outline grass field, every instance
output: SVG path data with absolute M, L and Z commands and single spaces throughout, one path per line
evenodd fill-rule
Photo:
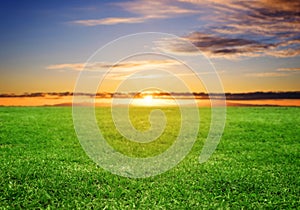
M 68 107 L 33 107 L 29 108 L 15 107 L 0 107 L 0 209 L 47 208 L 90 209 L 201 209 L 205 208 L 212 209 L 220 208 L 241 209 L 283 209 L 300 208 L 300 181 L 299 177 L 300 169 L 299 151 L 300 147 L 300 108 L 272 107 L 243 108 L 235 107 L 228 108 L 226 127 L 219 146 L 209 161 L 203 164 L 198 164 L 198 158 L 209 127 L 209 109 L 204 109 L 200 111 L 203 120 L 197 140 L 191 152 L 178 166 L 163 174 L 153 177 L 142 179 L 132 179 L 113 175 L 99 167 L 88 158 L 77 139 L 72 122 L 72 109 Z M 106 121 L 105 125 L 101 124 L 109 143 L 118 150 L 128 155 L 137 156 L 147 156 L 155 154 L 167 148 L 172 142 L 176 125 L 168 127 L 162 138 L 155 143 L 148 145 L 151 152 L 145 152 L 147 147 L 140 149 L 138 143 L 130 145 L 116 133 L 109 118 L 109 108 L 100 108 L 96 111 L 99 122 Z M 143 117 L 148 109 L 136 109 Z M 175 116 L 176 110 L 169 110 L 171 116 Z M 142 119 L 133 119 L 133 125 L 137 123 Z M 147 129 L 147 123 L 138 129 Z

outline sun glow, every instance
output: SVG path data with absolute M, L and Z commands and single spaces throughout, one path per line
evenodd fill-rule
M 152 105 L 153 101 L 153 96 L 151 95 L 147 95 L 143 97 L 144 103 L 146 105 Z
M 132 105 L 137 106 L 156 106 L 160 105 L 159 101 L 161 100 L 159 99 L 155 99 L 153 96 L 153 95 L 146 93 L 148 94 L 144 94 L 139 97 L 133 99 L 135 100 L 132 101 Z

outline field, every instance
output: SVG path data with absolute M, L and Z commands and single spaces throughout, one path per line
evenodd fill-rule
M 283 209 L 300 208 L 300 181 L 299 177 L 300 169 L 300 108 L 274 107 L 230 107 L 227 111 L 227 120 L 225 130 L 218 148 L 208 162 L 199 165 L 198 158 L 209 127 L 209 109 L 201 108 L 200 113 L 203 120 L 197 140 L 191 152 L 178 166 L 158 176 L 142 179 L 133 179 L 114 175 L 98 166 L 93 161 L 87 157 L 78 140 L 75 133 L 72 120 L 72 109 L 68 107 L 0 107 L 0 209 L 48 208 L 79 209 L 212 209 L 220 208 L 241 209 Z M 144 148 L 138 143 L 130 144 L 118 134 L 113 127 L 108 108 L 97 108 L 96 113 L 102 129 L 110 144 L 123 153 L 130 156 L 140 156 L 144 157 L 158 154 L 172 144 L 174 133 L 178 127 L 170 125 L 160 139 Z M 133 123 L 141 130 L 149 128 L 149 124 L 139 124 L 142 120 L 138 116 L 144 117 L 148 112 L 147 108 L 136 108 Z M 170 112 L 171 119 L 176 117 L 177 110 L 164 108 Z

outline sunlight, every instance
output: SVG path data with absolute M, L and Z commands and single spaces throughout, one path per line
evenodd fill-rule
M 136 106 L 146 106 L 150 107 L 167 106 L 171 107 L 172 106 L 177 106 L 176 102 L 175 101 L 171 99 L 167 99 L 161 98 L 153 97 L 153 95 L 147 94 L 148 95 L 144 95 L 140 98 L 134 98 L 132 102 L 131 101 L 131 105 Z
M 153 96 L 151 95 L 147 95 L 143 97 L 144 103 L 146 105 L 152 105 L 153 101 Z

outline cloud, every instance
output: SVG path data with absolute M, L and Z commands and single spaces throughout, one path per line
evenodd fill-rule
M 118 69 L 122 69 L 123 71 L 130 70 L 138 68 L 139 69 L 146 69 L 158 67 L 162 67 L 161 68 L 169 66 L 179 65 L 178 61 L 172 60 L 140 60 L 136 61 L 128 61 L 122 62 L 115 64 L 106 62 L 84 63 L 67 63 L 50 65 L 46 67 L 46 69 L 53 70 L 67 70 L 80 71 L 84 70 L 89 71 L 105 71 L 109 69 L 109 68 Z
M 283 77 L 291 75 L 291 74 L 295 74 L 300 72 L 300 68 L 280 68 L 275 71 L 273 72 L 252 73 L 246 75 L 248 76 L 255 77 Z
M 299 11 L 300 5 L 300 1 L 296 0 L 245 0 L 241 1 L 231 0 L 155 0 L 151 1 L 147 0 L 134 0 L 122 2 L 110 3 L 129 13 L 129 17 L 113 17 L 98 19 L 76 20 L 71 23 L 87 26 L 142 23 L 149 20 L 171 18 L 179 16 L 198 15 L 198 20 L 195 20 L 195 28 L 197 28 L 197 23 L 201 23 L 198 30 L 193 31 L 187 35 L 183 36 L 184 39 L 192 42 L 198 49 L 202 51 L 208 56 L 214 58 L 220 58 L 235 59 L 241 57 L 272 56 L 273 57 L 293 57 L 300 56 L 300 16 Z M 169 39 L 168 44 L 164 44 L 168 49 L 177 53 L 195 53 L 195 48 L 186 45 L 182 42 L 174 42 L 175 46 L 171 46 L 172 43 Z
M 126 61 L 115 64 L 107 62 L 83 63 L 67 63 L 50 65 L 45 68 L 49 70 L 68 71 L 84 71 L 90 73 L 95 73 L 105 75 L 105 77 L 114 80 L 123 80 L 129 77 L 132 79 L 136 79 L 138 78 L 142 79 L 149 78 L 167 78 L 165 71 L 169 72 L 171 75 L 183 77 L 191 76 L 195 76 L 192 71 L 188 71 L 182 67 L 183 64 L 175 60 L 168 60 L 170 59 L 161 60 L 140 60 Z M 201 72 L 200 74 L 209 74 L 212 72 Z M 91 74 L 92 77 L 96 75 Z M 160 70 L 158 71 L 152 71 L 154 70 Z
M 47 66 L 46 69 L 53 70 L 72 70 L 79 71 L 83 70 L 83 69 L 85 65 L 84 63 L 65 63 L 63 64 L 56 64 Z
M 179 2 L 168 0 L 151 0 L 153 1 L 145 0 L 137 0 L 133 1 L 129 1 L 120 3 L 116 3 L 116 5 L 118 5 L 124 9 L 131 13 L 137 14 L 145 17 L 154 18 L 164 18 L 171 17 L 175 15 L 188 15 L 192 14 L 199 13 L 199 10 L 192 9 L 185 7 L 187 5 L 179 4 L 177 3 Z
M 270 72 L 251 73 L 247 74 L 247 76 L 254 77 L 281 77 L 290 76 L 292 74 L 296 74 L 300 72 L 300 68 L 278 68 L 276 71 Z
M 299 71 L 300 73 L 300 68 L 281 68 L 277 69 L 277 71 L 284 72 L 298 72 Z
M 155 0 L 151 1 L 147 0 L 137 0 L 133 1 L 114 3 L 114 5 L 120 7 L 124 10 L 130 13 L 139 16 L 135 17 L 112 17 L 99 19 L 77 20 L 71 22 L 71 23 L 86 26 L 108 25 L 123 24 L 141 23 L 153 19 L 161 19 L 168 18 L 180 15 L 188 15 L 192 14 L 199 13 L 199 10 L 195 10 L 187 8 L 182 7 L 183 5 L 179 6 L 177 5 L 173 5 L 174 1 L 159 1 Z
M 134 17 L 128 18 L 117 17 L 113 18 L 110 18 L 96 19 L 80 20 L 72 21 L 73 24 L 76 24 L 85 26 L 89 26 L 106 25 L 112 25 L 124 23 L 140 23 L 145 21 L 145 18 L 141 17 Z
M 249 1 L 223 0 L 178 0 L 178 1 L 191 4 L 200 9 L 204 7 L 212 11 L 210 15 L 200 16 L 199 19 L 209 22 L 206 27 L 205 33 L 213 35 L 217 41 L 221 41 L 229 46 L 222 46 L 219 50 L 215 50 L 215 46 L 211 49 L 204 48 L 213 57 L 220 57 L 217 55 L 224 55 L 226 58 L 244 56 L 252 56 L 265 55 L 277 57 L 294 57 L 300 55 L 300 15 L 299 11 L 300 5 L 300 1 L 274 0 L 253 0 Z M 200 50 L 206 42 L 200 36 L 200 46 L 196 44 Z M 235 47 L 231 46 L 232 40 L 235 45 Z M 243 40 L 239 48 L 240 39 Z M 249 45 L 248 42 L 254 42 Z
M 234 58 L 242 56 L 254 57 L 259 56 L 266 51 L 274 47 L 273 45 L 261 43 L 257 41 L 253 40 L 246 39 L 240 38 L 234 38 L 222 37 L 210 34 L 199 32 L 194 32 L 182 37 L 182 39 L 176 39 L 162 40 L 156 43 L 160 49 L 175 53 L 194 53 L 200 51 L 208 56 L 212 58 Z M 193 45 L 189 44 L 190 41 Z
M 284 73 L 274 72 L 264 72 L 262 73 L 253 73 L 247 74 L 247 76 L 254 77 L 284 77 L 288 75 Z
M 283 49 L 281 50 L 277 49 L 272 51 L 266 52 L 267 55 L 271 55 L 271 56 L 284 58 L 291 57 L 295 57 L 300 55 L 300 49 L 293 49 L 289 48 L 287 49 Z

